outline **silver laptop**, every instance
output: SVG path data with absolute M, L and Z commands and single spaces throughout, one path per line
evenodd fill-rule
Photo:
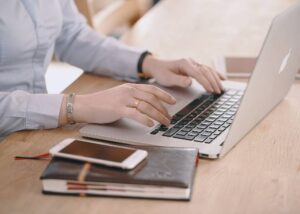
M 148 128 L 128 119 L 122 119 L 114 123 L 106 125 L 87 125 L 80 130 L 81 136 L 92 138 L 130 144 L 147 144 L 160 146 L 183 147 L 195 147 L 199 149 L 199 155 L 203 157 L 213 159 L 221 157 L 227 153 L 261 120 L 285 97 L 293 82 L 296 74 L 300 66 L 300 28 L 299 24 L 300 16 L 300 4 L 297 4 L 281 14 L 274 19 L 270 28 L 251 78 L 248 84 L 228 81 L 224 81 L 225 92 L 221 95 L 217 95 L 206 93 L 198 83 L 194 82 L 189 89 L 169 88 L 162 88 L 174 96 L 177 100 L 176 106 L 166 106 L 173 117 L 169 128 L 159 124 L 152 128 Z

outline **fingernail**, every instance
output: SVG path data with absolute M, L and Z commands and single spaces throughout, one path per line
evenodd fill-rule
M 176 102 L 176 99 L 173 97 L 171 97 L 172 101 L 175 102 Z
M 165 125 L 168 127 L 170 126 L 170 119 Z
M 147 125 L 150 127 L 154 126 L 154 122 L 153 121 L 149 121 Z

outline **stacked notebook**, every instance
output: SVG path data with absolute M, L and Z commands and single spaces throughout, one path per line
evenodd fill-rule
M 130 171 L 97 165 L 61 158 L 53 158 L 44 172 L 41 177 L 43 185 L 43 193 L 49 193 L 71 194 L 82 195 L 96 195 L 126 197 L 157 198 L 166 199 L 189 200 L 191 197 L 191 193 L 198 153 L 197 149 L 189 148 L 144 147 L 134 147 L 143 149 L 148 151 L 148 156 L 146 160 L 141 163 L 134 169 Z

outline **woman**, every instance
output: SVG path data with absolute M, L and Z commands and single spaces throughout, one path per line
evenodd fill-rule
M 153 119 L 167 126 L 170 122 L 170 116 L 162 103 L 174 104 L 176 102 L 173 97 L 157 87 L 139 84 L 125 84 L 107 90 L 85 95 L 67 95 L 57 94 L 53 95 L 47 94 L 44 75 L 54 52 L 59 59 L 96 74 L 109 76 L 130 81 L 137 81 L 142 77 L 153 77 L 160 85 L 187 87 L 191 84 L 191 78 L 195 78 L 209 92 L 221 93 L 222 87 L 220 81 L 224 77 L 206 66 L 201 65 L 190 59 L 170 60 L 164 60 L 153 56 L 144 50 L 140 50 L 128 47 L 111 38 L 100 37 L 97 33 L 88 27 L 84 19 L 78 12 L 73 0 L 1 0 L 0 15 L 0 137 L 19 130 L 30 129 L 53 128 L 75 122 L 100 123 L 109 123 L 124 117 L 130 118 L 148 126 L 154 126 Z

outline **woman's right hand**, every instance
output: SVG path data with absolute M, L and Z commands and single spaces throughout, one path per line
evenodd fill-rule
M 124 117 L 132 119 L 146 126 L 150 127 L 154 125 L 154 120 L 167 126 L 170 124 L 171 117 L 162 102 L 169 104 L 175 104 L 176 102 L 175 98 L 166 92 L 156 87 L 151 85 L 126 83 L 122 85 L 92 94 L 82 95 L 76 95 L 74 101 L 74 108 L 73 117 L 75 122 L 96 123 L 101 124 L 110 123 Z M 63 113 L 61 112 L 61 117 L 64 117 Z M 61 109 L 65 108 L 64 103 Z

